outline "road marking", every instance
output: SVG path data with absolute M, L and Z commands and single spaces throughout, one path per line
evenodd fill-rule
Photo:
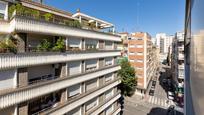
M 158 98 L 157 104 L 160 105 L 160 98 Z
M 154 101 L 154 96 L 152 96 L 151 104 L 152 103 L 153 105 Z
M 154 104 L 157 104 L 157 98 L 155 96 L 154 100 Z

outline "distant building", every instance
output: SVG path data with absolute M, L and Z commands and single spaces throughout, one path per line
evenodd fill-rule
M 169 49 L 170 45 L 171 47 L 172 41 L 172 40 L 174 36 L 170 35 L 171 36 L 164 34 L 166 33 L 159 33 L 157 34 L 156 35 L 156 45 L 160 50 L 160 60 L 161 62 L 166 61 L 167 57 L 169 51 L 172 51 L 170 50 Z
M 156 53 L 157 51 L 155 46 L 154 48 L 151 40 L 151 36 L 148 33 L 144 32 L 136 32 L 131 34 L 131 39 L 128 40 L 128 58 L 130 62 L 132 67 L 134 67 L 136 71 L 137 83 L 137 88 L 135 93 L 139 95 L 144 95 L 152 77 L 155 75 L 158 62 L 157 61 L 158 58 L 157 57 Z
M 127 32 L 123 32 L 118 34 L 121 35 L 122 43 L 123 44 L 119 45 L 119 49 L 121 50 L 121 53 L 123 57 L 128 57 L 128 40 L 130 37 L 129 33 Z

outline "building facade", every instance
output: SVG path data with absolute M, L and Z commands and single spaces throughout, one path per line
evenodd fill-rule
M 121 42 L 121 37 L 113 32 L 105 32 L 102 30 L 113 26 L 113 25 L 105 21 L 78 12 L 74 14 L 56 9 L 43 4 L 31 1 L 23 0 L 12 2 L 6 0 L 4 1 L 0 1 L 1 12 L 0 29 L 0 115 L 34 115 L 39 114 L 62 115 L 116 115 L 120 113 L 121 108 L 118 100 L 121 96 L 119 89 L 116 87 L 121 83 L 116 72 L 121 68 L 117 63 L 117 59 L 120 55 L 120 51 L 117 48 L 117 44 Z
M 157 46 L 160 50 L 160 60 L 161 58 L 160 62 L 162 62 L 166 60 L 168 55 L 168 53 L 172 53 L 168 51 L 172 51 L 170 50 L 169 49 L 170 45 L 171 47 L 172 41 L 174 36 L 170 35 L 166 35 L 166 33 L 159 33 L 157 34 L 156 35 L 156 44 Z
M 155 75 L 158 62 L 157 64 L 156 47 L 153 47 L 151 40 L 151 36 L 148 33 L 142 32 L 131 33 L 131 39 L 128 40 L 128 58 L 131 64 L 131 66 L 135 68 L 137 80 L 137 88 L 135 93 L 139 95 L 143 95 L 145 94 L 151 79 L 154 75 Z
M 179 101 L 179 103 L 183 103 L 184 93 L 184 75 L 185 77 L 184 72 L 185 72 L 184 67 L 184 33 L 182 32 L 177 32 L 175 35 L 175 39 L 173 40 L 172 47 L 172 56 L 171 63 L 172 75 L 174 83 L 177 98 L 177 101 Z

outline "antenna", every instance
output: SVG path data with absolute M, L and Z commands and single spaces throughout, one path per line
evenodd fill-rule
M 137 0 L 137 6 L 136 19 L 136 30 L 140 31 L 138 30 L 140 30 L 139 23 L 139 12 L 140 2 L 139 4 L 140 0 Z

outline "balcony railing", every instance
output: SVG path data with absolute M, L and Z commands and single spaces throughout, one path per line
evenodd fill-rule
M 95 31 L 78 28 L 67 26 L 66 25 L 53 23 L 42 20 L 35 19 L 26 17 L 19 16 L 15 16 L 11 21 L 10 23 L 9 32 L 18 31 L 18 32 L 22 32 L 37 33 L 55 35 L 66 36 L 83 37 L 81 38 L 97 39 L 108 40 L 120 42 L 121 41 L 120 36 L 106 33 Z
M 24 102 L 28 100 L 33 99 L 37 97 L 51 93 L 74 85 L 86 81 L 97 78 L 104 75 L 118 71 L 120 68 L 120 66 L 114 66 L 106 68 L 105 68 L 95 71 L 86 73 L 79 75 L 67 77 L 65 77 L 53 80 L 39 84 L 30 85 L 25 87 L 15 89 L 15 90 L 8 92 L 7 92 L 0 94 L 0 109 L 1 109 L 18 104 L 19 103 Z
M 94 59 L 98 58 L 120 56 L 120 51 L 83 51 L 79 51 L 77 52 L 62 52 L 64 53 L 56 52 L 52 52 L 34 53 L 27 53 L 9 54 L 1 54 L 0 57 L 0 70 L 10 69 L 15 68 L 26 67 L 38 65 L 43 64 L 49 64 L 60 63 L 64 62 L 81 60 Z
M 44 82 L 51 80 L 53 80 L 57 78 L 58 78 L 58 76 L 54 76 L 50 74 L 51 75 L 45 75 L 34 79 L 30 79 L 28 83 L 30 85 Z
M 180 54 L 179 52 L 178 59 L 180 60 L 184 60 L 184 54 Z

